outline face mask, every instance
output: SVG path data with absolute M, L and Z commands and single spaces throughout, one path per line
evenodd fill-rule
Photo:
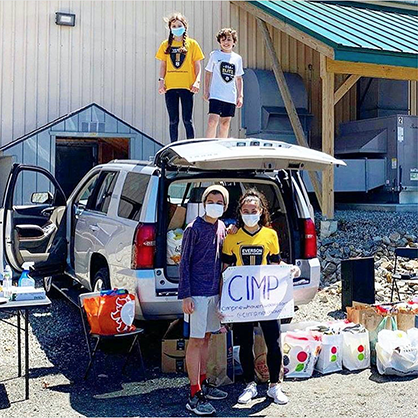
M 207 204 L 205 209 L 206 211 L 207 216 L 211 217 L 216 219 L 222 216 L 224 211 L 224 206 L 219 204 Z
M 176 37 L 180 37 L 185 33 L 185 29 L 184 27 L 180 27 L 178 28 L 172 28 L 171 30 L 172 34 Z
M 253 227 L 258 224 L 261 214 L 259 213 L 255 214 L 241 214 L 242 219 L 245 225 L 249 227 Z

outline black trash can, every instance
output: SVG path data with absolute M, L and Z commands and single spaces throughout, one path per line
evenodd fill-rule
M 345 310 L 347 306 L 352 306 L 353 301 L 371 304 L 375 304 L 375 282 L 374 261 L 374 257 L 366 257 L 362 258 L 354 258 L 341 261 L 342 297 L 342 310 Z

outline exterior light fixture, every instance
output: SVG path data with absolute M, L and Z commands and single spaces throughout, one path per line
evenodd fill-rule
M 75 26 L 75 14 L 65 13 L 60 12 L 56 12 L 56 16 L 55 23 L 58 25 L 71 26 Z

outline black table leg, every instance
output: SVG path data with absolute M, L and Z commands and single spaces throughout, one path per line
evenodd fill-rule
M 28 321 L 29 313 L 28 309 L 25 309 L 25 394 L 26 392 L 25 400 L 29 399 L 29 334 L 29 325 Z
M 17 338 L 18 358 L 18 375 L 19 377 L 22 375 L 21 364 L 21 319 L 20 317 L 21 313 L 19 310 L 17 313 Z

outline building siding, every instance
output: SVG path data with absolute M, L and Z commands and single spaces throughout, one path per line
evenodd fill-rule
M 206 57 L 217 44 L 214 35 L 222 26 L 227 26 L 229 22 L 229 1 L 168 1 L 162 2 L 140 1 L 1 1 L 0 6 L 0 146 L 5 144 L 59 117 L 93 102 L 97 103 L 127 122 L 163 144 L 168 142 L 168 120 L 163 96 L 158 95 L 157 86 L 159 63 L 154 57 L 159 44 L 168 36 L 163 18 L 175 10 L 185 14 L 190 23 L 189 34 L 199 42 Z M 205 130 L 207 106 L 199 93 L 195 98 L 195 111 L 194 116 L 197 136 L 203 136 Z M 76 27 L 56 26 L 55 15 L 56 11 L 76 13 Z M 184 137 L 184 131 L 182 126 L 180 132 Z

